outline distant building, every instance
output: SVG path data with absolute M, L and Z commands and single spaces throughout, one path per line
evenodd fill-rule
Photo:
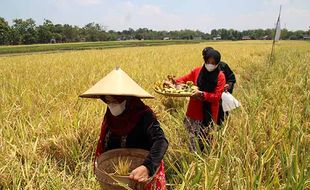
M 126 39 L 126 37 L 119 37 L 115 40 L 120 41 L 125 41 Z
M 310 36 L 303 36 L 303 40 L 310 40 Z
M 265 36 L 264 36 L 260 39 L 265 40 L 270 40 L 271 38 L 267 35 Z
M 213 40 L 221 40 L 221 36 L 215 36 L 217 37 L 213 37 Z
M 170 40 L 170 38 L 168 37 L 164 37 L 163 40 Z
M 202 37 L 193 37 L 193 40 L 202 40 Z
M 251 40 L 250 36 L 244 36 L 243 35 L 242 40 Z
M 56 39 L 55 38 L 51 38 L 53 39 L 50 39 L 50 43 L 56 43 Z

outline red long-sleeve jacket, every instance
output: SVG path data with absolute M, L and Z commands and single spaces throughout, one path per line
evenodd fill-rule
M 220 103 L 221 96 L 224 90 L 224 87 L 226 83 L 224 74 L 221 70 L 218 76 L 218 82 L 214 92 L 203 92 L 204 94 L 204 101 L 207 101 L 211 103 L 211 112 L 212 118 L 215 123 L 217 122 Z M 187 116 L 192 119 L 202 121 L 203 119 L 202 101 L 191 98 L 190 99 L 187 110 L 186 116 Z M 195 68 L 189 73 L 177 79 L 176 80 L 177 83 L 185 83 L 188 81 L 192 81 L 196 86 L 197 84 L 197 80 L 202 67 L 198 67 L 196 68 Z

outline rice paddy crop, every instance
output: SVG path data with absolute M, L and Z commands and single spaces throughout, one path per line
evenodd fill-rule
M 271 41 L 249 41 L 245 42 L 223 42 L 180 45 L 122 48 L 63 52 L 48 54 L 40 54 L 0 57 L 0 189 L 100 189 L 93 173 L 93 155 L 100 131 L 100 127 L 106 107 L 100 100 L 78 99 L 79 95 L 117 66 L 119 66 L 144 88 L 155 96 L 156 100 L 146 100 L 156 113 L 170 143 L 168 152 L 165 157 L 166 174 L 169 189 L 185 190 L 230 189 L 310 189 L 310 46 L 310 42 L 281 41 L 276 47 L 275 62 L 272 64 L 267 60 L 271 49 Z M 212 142 L 205 153 L 190 153 L 187 146 L 188 137 L 183 125 L 183 119 L 188 99 L 184 98 L 166 98 L 153 92 L 155 82 L 160 81 L 168 75 L 180 76 L 187 73 L 197 66 L 202 65 L 201 49 L 210 45 L 222 52 L 222 60 L 228 63 L 237 76 L 237 84 L 233 95 L 242 103 L 242 107 L 231 112 L 225 124 L 212 130 Z

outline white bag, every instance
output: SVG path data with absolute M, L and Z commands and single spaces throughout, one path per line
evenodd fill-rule
M 222 95 L 222 103 L 223 111 L 225 112 L 230 111 L 236 108 L 241 106 L 241 105 L 238 100 L 237 100 L 228 92 L 223 92 Z

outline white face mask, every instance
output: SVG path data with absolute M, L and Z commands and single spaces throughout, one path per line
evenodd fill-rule
M 214 71 L 217 67 L 219 65 L 207 64 L 206 63 L 204 64 L 206 69 L 210 72 Z
M 111 112 L 111 113 L 113 116 L 117 116 L 123 113 L 123 112 L 126 108 L 126 100 L 123 101 L 123 102 L 119 104 L 115 103 L 113 103 L 107 104 L 108 107 Z

